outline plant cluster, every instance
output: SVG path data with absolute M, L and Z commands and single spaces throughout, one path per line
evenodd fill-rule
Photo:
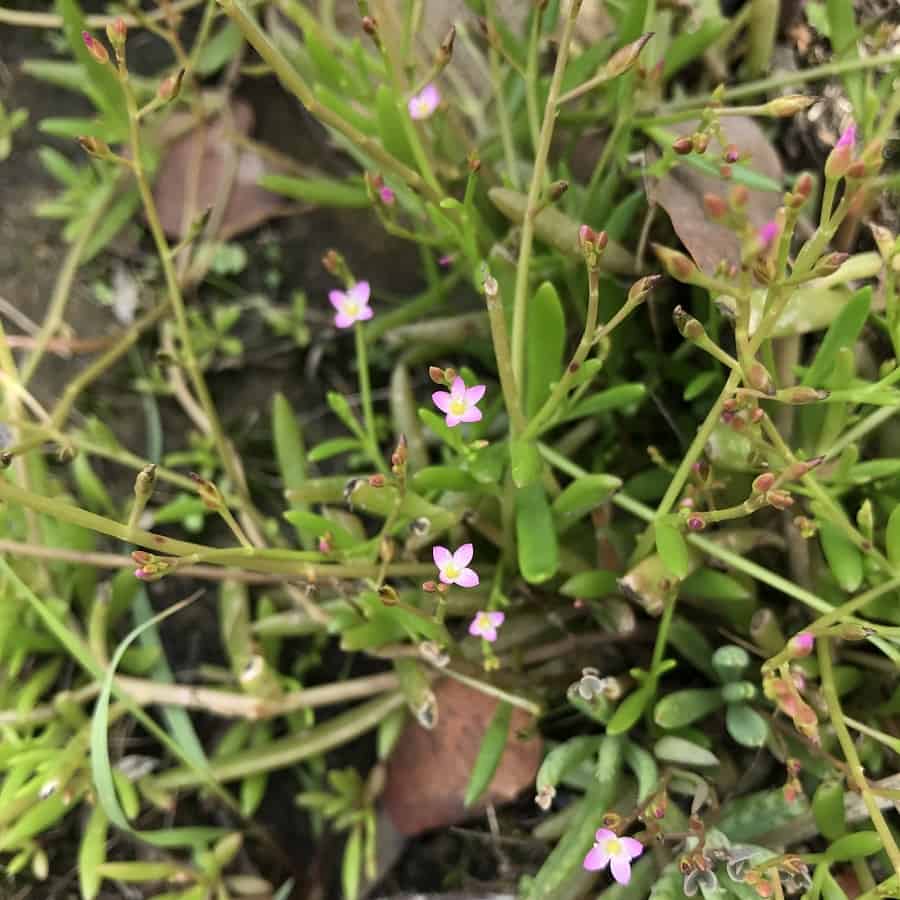
M 442 727 L 438 684 L 452 678 L 492 704 L 459 805 L 473 812 L 490 803 L 492 783 L 523 736 L 512 724 L 514 710 L 545 740 L 540 767 L 526 773 L 541 819 L 531 830 L 544 851 L 525 860 L 516 890 L 525 898 L 579 898 L 603 885 L 602 899 L 846 897 L 840 878 L 851 873 L 864 899 L 900 896 L 900 849 L 895 821 L 900 642 L 900 464 L 894 415 L 900 407 L 900 240 L 877 215 L 878 200 L 898 187 L 885 150 L 900 109 L 897 54 L 884 31 L 857 22 L 851 0 L 830 0 L 816 14 L 840 57 L 819 67 L 754 80 L 772 61 L 778 4 L 751 0 L 731 19 L 715 5 L 609 0 L 604 35 L 586 39 L 590 0 L 537 0 L 509 19 L 494 0 L 471 0 L 443 37 L 421 52 L 428 3 L 358 4 L 352 34 L 337 26 L 334 3 L 189 0 L 87 20 L 75 0 L 58 0 L 55 14 L 17 20 L 60 30 L 71 59 L 28 61 L 29 74 L 83 92 L 97 114 L 41 122 L 44 133 L 76 140 L 89 158 L 81 164 L 47 146 L 40 159 L 63 189 L 38 212 L 62 220 L 67 249 L 45 319 L 20 357 L 0 329 L 4 421 L 0 641 L 0 848 L 8 877 L 49 878 L 59 864 L 53 830 L 68 818 L 83 822 L 77 861 L 82 898 L 95 900 L 106 881 L 142 883 L 157 900 L 290 896 L 291 882 L 271 883 L 254 861 L 283 853 L 257 815 L 273 772 L 289 771 L 314 833 L 345 832 L 340 894 L 351 900 L 379 873 L 379 817 L 391 755 L 410 729 Z M 282 307 L 277 257 L 265 260 L 270 297 L 242 298 L 237 276 L 256 261 L 222 233 L 231 196 L 227 186 L 174 237 L 154 186 L 177 114 L 202 130 L 223 118 L 235 147 L 276 158 L 233 126 L 232 92 L 239 71 L 272 75 L 321 125 L 355 171 L 342 177 L 306 163 L 259 176 L 259 186 L 294 202 L 356 211 L 357 228 L 391 236 L 417 255 L 425 288 L 413 297 L 390 298 L 379 271 L 362 271 L 348 248 L 330 248 L 321 261 L 335 286 L 323 297 L 294 292 Z M 333 436 L 307 448 L 303 419 L 281 393 L 271 398 L 266 466 L 250 461 L 238 425 L 222 417 L 209 388 L 220 366 L 241 364 L 240 320 L 257 312 L 275 340 L 301 350 L 322 330 L 346 353 L 355 393 L 327 392 Z M 47 408 L 33 387 L 63 331 L 73 280 L 131 223 L 146 226 L 154 254 L 139 273 L 140 304 L 121 311 L 122 285 L 97 288 L 125 323 Z M 805 117 L 816 99 L 795 86 L 839 77 L 852 110 L 820 170 L 784 175 L 770 137 Z M 158 628 L 210 602 L 196 580 L 213 584 L 224 665 L 203 665 L 192 684 L 173 675 Z M 144 452 L 123 445 L 112 422 L 89 412 L 89 387 L 129 367 L 150 427 Z M 152 33 L 171 50 L 172 66 L 153 77 L 135 74 L 136 31 Z M 377 758 L 369 771 L 329 766 L 328 753 L 375 731 Z M 328 646 L 379 661 L 375 674 L 342 679 L 324 665 Z M 162 432 L 159 398 L 174 398 L 193 425 L 186 439 Z M 116 496 L 98 473 L 113 464 L 134 473 L 131 496 Z M 0 109 L 0 158 L 26 117 Z M 744 45 L 743 83 L 715 82 Z M 122 748 L 130 729 L 153 751 L 138 757 Z M 213 741 L 198 714 L 223 720 Z M 193 15 L 192 44 L 184 44 L 182 15 Z M 215 805 L 211 825 L 191 795 Z

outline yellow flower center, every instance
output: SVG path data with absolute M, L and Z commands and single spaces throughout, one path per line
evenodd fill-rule
M 349 317 L 356 317 L 359 311 L 359 304 L 351 299 L 347 299 L 343 305 L 343 312 Z
M 452 581 L 458 577 L 461 571 L 451 563 L 444 568 L 444 574 L 447 579 Z
M 464 399 L 451 399 L 449 406 L 451 413 L 455 416 L 462 416 L 466 411 L 467 407 Z
M 488 615 L 487 614 L 483 614 L 478 616 L 478 620 L 477 624 L 480 629 L 484 630 L 492 627 L 492 624 Z
M 623 851 L 623 849 L 620 841 L 616 839 L 611 839 L 606 842 L 605 849 L 608 854 L 614 857 L 620 855 Z

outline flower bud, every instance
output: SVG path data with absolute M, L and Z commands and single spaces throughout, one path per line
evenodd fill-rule
M 146 466 L 140 471 L 136 477 L 134 487 L 134 493 L 136 497 L 145 500 L 151 497 L 155 486 L 157 470 L 157 465 L 151 464 Z
M 686 520 L 686 524 L 688 529 L 695 532 L 704 530 L 706 527 L 706 519 L 699 513 L 695 513 L 688 516 Z
M 775 393 L 775 387 L 772 378 L 763 364 L 757 361 L 753 361 L 745 375 L 746 381 L 749 386 L 758 391 L 772 397 Z
M 705 337 L 706 333 L 704 328 L 701 322 L 688 314 L 679 304 L 673 311 L 673 320 L 680 334 L 686 339 L 692 342 L 696 342 Z
M 127 26 L 123 18 L 119 17 L 113 22 L 106 25 L 106 34 L 110 43 L 119 54 L 124 47 L 127 36 Z
M 407 463 L 407 442 L 405 435 L 401 434 L 398 439 L 396 446 L 392 454 L 391 460 L 393 468 L 402 468 Z
M 861 641 L 866 639 L 876 633 L 874 629 L 867 627 L 860 623 L 847 622 L 840 625 L 835 629 L 836 636 L 843 640 L 850 641 Z
M 368 486 L 375 488 L 379 488 L 384 487 L 385 483 L 386 483 L 384 475 L 378 473 L 370 476 L 367 480 Z
M 422 590 L 429 593 L 434 593 L 437 589 L 437 584 L 432 580 L 428 580 L 422 584 Z
M 818 456 L 806 461 L 798 461 L 790 465 L 782 474 L 782 480 L 789 481 L 794 481 L 803 477 L 820 465 L 825 460 L 825 456 Z
M 719 172 L 721 179 L 728 180 L 732 178 L 733 172 L 731 165 L 724 164 L 719 167 Z
M 708 216 L 714 220 L 719 220 L 724 218 L 728 213 L 728 206 L 726 202 L 720 195 L 710 192 L 703 194 L 703 202 L 704 208 Z
M 787 648 L 790 659 L 796 659 L 806 657 L 810 655 L 814 649 L 815 639 L 814 635 L 808 631 L 803 631 L 793 636 L 788 643 Z
M 609 79 L 615 78 L 623 74 L 635 65 L 644 46 L 653 36 L 653 32 L 641 35 L 638 39 L 622 47 L 611 56 L 604 66 L 604 74 Z
M 693 152 L 694 146 L 691 137 L 684 136 L 674 140 L 671 146 L 674 152 L 679 155 L 688 155 Z
M 765 472 L 756 477 L 752 483 L 752 489 L 753 493 L 764 494 L 772 488 L 776 480 L 776 476 L 770 472 Z
M 569 187 L 569 182 L 564 180 L 559 180 L 552 183 L 547 190 L 547 198 L 550 203 L 556 202 L 558 200 L 565 194 Z
M 827 179 L 835 179 L 843 177 L 852 162 L 856 138 L 856 127 L 852 122 L 844 131 L 826 160 L 824 171 Z
M 731 191 L 729 199 L 732 209 L 739 210 L 745 208 L 749 200 L 749 190 L 744 184 L 738 184 Z
M 766 493 L 765 498 L 767 503 L 774 508 L 782 511 L 787 509 L 794 504 L 793 498 L 787 491 L 779 490 L 772 490 Z
M 705 153 L 709 144 L 709 135 L 699 132 L 694 134 L 692 140 L 692 144 L 694 151 L 701 155 Z
M 444 370 L 436 366 L 429 366 L 428 371 L 429 378 L 436 384 L 444 386 L 447 382 L 446 382 Z
M 866 175 L 871 175 L 876 174 L 880 170 L 884 163 L 884 141 L 876 138 L 866 145 L 862 152 L 860 159 L 864 166 Z
M 165 78 L 160 84 L 157 90 L 157 97 L 164 102 L 169 102 L 177 97 L 180 92 L 185 72 L 182 68 L 176 73 Z
M 454 25 L 451 25 L 447 33 L 436 51 L 435 62 L 440 66 L 446 66 L 450 61 L 452 57 L 454 44 L 456 35 L 456 29 Z
M 109 63 L 109 56 L 108 52 L 103 44 L 92 36 L 88 31 L 82 31 L 82 38 L 86 48 L 95 61 L 101 64 L 105 64 Z
M 809 96 L 793 94 L 776 98 L 767 103 L 764 108 L 766 114 L 777 117 L 788 117 L 803 111 L 815 103 L 817 98 Z
M 815 389 L 810 387 L 798 386 L 799 387 L 788 388 L 781 392 L 781 399 L 785 402 L 794 405 L 803 405 L 821 401 L 827 399 L 831 392 L 825 390 Z
M 644 301 L 649 294 L 662 279 L 662 275 L 650 275 L 642 278 L 635 282 L 630 289 L 627 298 L 628 304 L 636 304 Z
M 321 260 L 323 267 L 331 274 L 336 274 L 340 271 L 342 259 L 339 253 L 333 249 L 329 249 L 325 254 Z
M 812 274 L 819 277 L 831 274 L 837 271 L 849 257 L 848 253 L 835 251 L 827 254 L 820 258 L 813 268 Z
M 726 163 L 731 164 L 738 162 L 740 158 L 740 152 L 737 146 L 733 143 L 726 146 L 721 157 Z
M 685 283 L 692 283 L 697 273 L 697 268 L 694 262 L 686 255 L 680 252 L 653 242 L 652 248 L 668 273 L 675 279 Z
M 897 240 L 888 228 L 872 223 L 869 225 L 874 241 L 883 260 L 887 261 L 893 257 L 896 252 L 897 244 Z
M 371 37 L 375 38 L 378 34 L 378 28 L 376 20 L 371 16 L 367 15 L 362 17 L 361 25 L 364 32 Z
M 99 159 L 109 159 L 112 155 L 110 148 L 105 142 L 92 136 L 79 136 L 77 140 L 82 149 L 90 155 Z
M 385 584 L 378 589 L 378 595 L 381 602 L 386 606 L 396 606 L 399 602 L 399 596 L 396 590 L 392 586 Z
M 217 487 L 213 482 L 204 478 L 196 473 L 191 472 L 189 476 L 196 486 L 197 492 L 204 506 L 213 511 L 217 511 L 224 508 L 224 502 L 222 496 Z

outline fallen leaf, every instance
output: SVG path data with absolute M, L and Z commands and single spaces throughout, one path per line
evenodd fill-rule
M 703 194 L 712 193 L 726 199 L 733 182 L 702 172 L 686 161 L 678 162 L 663 178 L 646 177 L 648 199 L 662 207 L 669 216 L 676 233 L 699 267 L 711 274 L 723 258 L 730 263 L 739 263 L 740 255 L 739 241 L 731 231 L 711 220 L 704 209 Z M 779 156 L 761 128 L 752 119 L 745 117 L 723 117 L 721 121 L 727 144 L 736 144 L 742 155 L 749 154 L 749 158 L 743 161 L 744 165 L 778 183 L 782 183 L 783 171 Z M 750 223 L 757 228 L 772 218 L 784 199 L 781 192 L 750 189 L 746 209 Z M 692 134 L 698 125 L 696 119 L 671 126 L 672 132 L 680 136 Z M 704 157 L 713 162 L 721 158 L 723 150 L 717 139 L 712 138 Z
M 534 728 L 534 718 L 519 708 L 513 709 L 508 741 L 494 778 L 480 803 L 467 808 L 463 803 L 467 784 L 485 732 L 498 704 L 496 699 L 457 681 L 445 678 L 434 687 L 439 713 L 436 727 L 428 731 L 413 721 L 409 722 L 389 760 L 383 799 L 385 810 L 398 831 L 410 836 L 432 829 L 461 822 L 482 810 L 489 804 L 497 805 L 512 801 L 524 790 L 532 787 L 542 757 L 542 741 L 536 733 L 524 740 L 518 735 Z
M 175 116 L 167 125 L 167 131 L 180 134 L 166 146 L 153 189 L 154 198 L 163 228 L 168 237 L 175 240 L 183 240 L 192 225 L 203 213 L 225 201 L 224 211 L 214 237 L 220 240 L 227 240 L 254 228 L 269 219 L 283 214 L 291 208 L 283 199 L 258 185 L 261 175 L 279 170 L 265 162 L 257 152 L 234 141 L 232 135 L 250 135 L 254 122 L 253 110 L 245 101 L 234 101 L 226 112 L 204 123 L 202 127 L 192 125 L 193 117 L 188 114 Z M 197 181 L 192 187 L 195 172 Z

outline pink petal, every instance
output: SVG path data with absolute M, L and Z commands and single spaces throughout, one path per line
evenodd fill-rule
M 854 147 L 856 140 L 856 125 L 852 121 L 840 136 L 836 146 L 839 147 Z
M 498 626 L 502 625 L 505 620 L 505 614 L 501 611 L 493 611 L 487 613 L 488 616 L 491 622 L 494 626 Z
M 619 884 L 626 885 L 630 882 L 631 874 L 631 868 L 630 861 L 624 856 L 617 856 L 612 858 L 610 867 L 613 877 Z
M 583 868 L 590 871 L 596 871 L 604 868 L 609 862 L 610 857 L 600 845 L 595 845 L 587 854 L 583 862 Z
M 372 308 L 367 305 L 361 308 L 358 317 L 357 321 L 364 321 L 368 320 L 372 318 L 374 314 Z
M 451 585 L 455 583 L 453 579 L 451 579 L 446 575 L 444 570 L 442 568 L 439 572 L 439 580 L 444 584 Z
M 476 614 L 475 618 L 471 622 L 468 629 L 468 633 L 473 636 L 479 637 L 482 633 L 482 627 L 479 621 L 479 614 Z
M 595 841 L 600 842 L 618 839 L 616 833 L 610 829 L 602 828 L 595 831 Z
M 451 384 L 450 395 L 454 399 L 464 400 L 466 391 L 465 384 L 461 377 L 457 376 Z
M 497 638 L 497 634 L 496 630 L 492 627 L 485 627 L 481 633 L 481 637 L 485 640 L 491 643 L 495 642 Z
M 418 95 L 419 100 L 428 108 L 430 112 L 437 108 L 441 99 L 440 93 L 435 84 L 431 83 L 424 88 Z
M 366 281 L 359 281 L 347 290 L 347 295 L 354 300 L 360 305 L 364 305 L 369 302 L 370 294 L 370 284 Z
M 460 546 L 453 554 L 453 563 L 455 567 L 461 569 L 467 567 L 472 560 L 474 553 L 473 543 L 467 543 Z
M 473 569 L 469 568 L 463 568 L 455 580 L 455 582 L 458 586 L 466 588 L 474 587 L 479 584 L 479 577 Z
M 478 403 L 484 395 L 486 389 L 486 385 L 476 385 L 466 389 L 465 396 L 465 400 L 467 404 L 473 405 Z
M 623 837 L 618 839 L 627 853 L 630 859 L 634 859 L 638 857 L 643 853 L 644 847 L 641 842 L 631 837 Z
M 482 412 L 476 407 L 470 407 L 464 412 L 460 418 L 461 421 L 468 423 L 480 421 L 482 418 Z
M 455 427 L 462 421 L 460 417 L 447 413 L 445 420 L 446 424 L 450 427 Z
M 335 316 L 335 325 L 339 328 L 347 328 L 353 325 L 356 320 L 342 311 Z
M 436 407 L 444 413 L 448 413 L 451 396 L 447 391 L 436 391 L 432 393 L 432 400 Z
M 433 548 L 433 562 L 440 568 L 442 568 L 452 561 L 453 557 L 449 549 L 443 546 L 435 545 Z
M 331 303 L 336 310 L 341 310 L 346 300 L 347 296 L 343 291 L 335 290 L 331 290 L 328 296 Z

